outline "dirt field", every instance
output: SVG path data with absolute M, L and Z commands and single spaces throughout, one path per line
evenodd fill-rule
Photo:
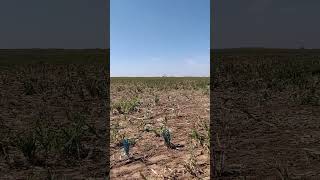
M 102 50 L 90 50 L 86 51 L 70 50 L 0 50 L 0 57 L 0 179 L 87 179 L 92 178 L 103 179 L 107 171 L 107 128 L 108 86 L 108 68 L 106 56 L 106 52 Z
M 259 51 L 245 51 L 217 52 L 212 55 L 215 75 L 211 80 L 211 108 L 209 104 L 209 78 L 111 78 L 110 149 L 111 179 L 209 179 L 209 114 L 211 110 L 211 147 L 214 148 L 215 174 L 221 179 L 320 179 L 320 173 L 320 101 L 320 53 L 316 51 Z M 106 142 L 108 102 L 107 90 L 108 79 L 107 64 L 100 64 L 105 57 L 102 52 L 74 52 L 52 51 L 34 52 L 25 50 L 20 52 L 0 51 L 0 179 L 54 179 L 69 178 L 78 179 L 89 178 L 102 179 L 107 172 L 108 149 Z M 24 62 L 32 60 L 32 64 Z
M 212 132 L 213 142 L 212 146 L 215 150 L 215 172 L 219 179 L 300 179 L 320 179 L 320 134 L 319 130 L 320 124 L 320 85 L 319 81 L 320 73 L 320 51 L 295 50 L 259 51 L 232 50 L 227 52 L 217 51 L 212 54 L 214 67 L 214 72 L 211 110 L 212 114 Z
M 209 92 L 209 78 L 112 78 L 111 81 L 111 136 L 111 155 L 111 179 L 209 179 L 209 173 L 210 169 L 209 162 Z M 123 140 L 127 138 L 130 143 L 129 153 L 126 156 Z M 166 144 L 164 131 L 169 128 L 171 138 L 171 142 Z

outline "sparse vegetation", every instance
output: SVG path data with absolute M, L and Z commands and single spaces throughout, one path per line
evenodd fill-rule
M 106 125 L 108 101 L 108 76 L 105 50 L 0 50 L 0 129 L 1 160 L 0 179 L 70 179 L 70 177 L 78 179 L 99 178 L 105 178 L 107 164 Z
M 36 152 L 38 148 L 37 142 L 36 141 L 35 134 L 33 133 L 29 134 L 25 134 L 18 137 L 17 142 L 17 146 L 19 149 L 27 159 L 30 163 L 35 163 L 36 159 Z
M 121 101 L 114 104 L 114 109 L 115 109 L 121 114 L 127 114 L 137 110 L 137 108 L 139 104 L 139 100 L 136 98 L 134 98 L 130 100 L 125 101 L 127 100 L 121 100 Z
M 213 117 L 211 121 L 213 127 L 211 136 L 216 137 L 211 145 L 215 152 L 214 170 L 219 178 L 230 178 L 251 177 L 255 179 L 268 178 L 273 179 L 312 178 L 318 178 L 319 166 L 317 162 L 306 162 L 304 153 L 299 149 L 307 147 L 316 151 L 319 147 L 315 140 L 319 138 L 317 127 L 319 126 L 320 108 L 319 103 L 320 87 L 318 69 L 320 62 L 320 50 L 262 49 L 231 49 L 229 50 L 213 50 L 211 55 L 214 66 L 213 87 L 211 94 Z M 272 165 L 274 160 L 288 162 L 286 167 Z M 223 162 L 223 166 L 219 165 Z
M 138 77 L 134 78 L 111 78 L 111 105 L 112 109 L 111 120 L 111 178 L 164 179 L 178 179 L 176 178 L 192 179 L 196 177 L 200 179 L 205 178 L 209 179 L 209 162 L 208 139 L 209 127 L 205 126 L 209 124 L 209 93 L 203 93 L 209 89 L 209 78 L 189 77 Z M 193 127 L 195 131 L 204 136 L 203 146 L 196 146 L 193 151 L 189 151 L 188 147 L 192 145 L 188 134 Z M 130 158 L 120 158 L 124 149 L 126 154 L 130 154 Z M 185 159 L 186 165 L 181 167 Z M 193 152 L 192 156 L 188 155 Z M 195 170 L 193 166 L 197 166 Z

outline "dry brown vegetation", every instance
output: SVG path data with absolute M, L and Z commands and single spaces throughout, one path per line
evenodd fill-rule
M 24 179 L 103 178 L 107 172 L 106 161 L 110 158 L 112 179 L 209 179 L 209 94 L 211 95 L 212 127 L 211 131 L 214 165 L 215 175 L 220 179 L 303 179 L 319 178 L 320 140 L 319 128 L 320 124 L 320 87 L 319 83 L 320 69 L 320 52 L 295 51 L 261 52 L 255 54 L 251 52 L 218 52 L 212 55 L 214 75 L 212 79 L 212 91 L 209 93 L 209 78 L 112 78 L 111 88 L 110 137 L 110 157 L 106 157 L 108 149 L 106 145 L 108 105 L 108 79 L 107 64 L 95 61 L 104 58 L 101 52 L 65 52 L 61 51 L 41 52 L 14 51 L 0 51 L 0 179 Z M 128 144 L 127 155 L 123 154 Z M 34 59 L 31 64 L 24 61 Z
M 106 61 L 106 53 L 102 50 L 84 51 L 70 50 L 21 50 L 17 51 L 11 50 L 2 50 L 0 54 L 1 61 L 0 66 L 0 171 L 0 179 L 76 179 L 101 178 L 105 177 L 107 169 L 107 156 L 106 130 L 108 99 L 108 69 Z
M 303 178 L 308 179 L 320 177 L 320 145 L 319 147 L 320 137 L 319 131 L 320 121 L 320 55 L 319 51 L 295 50 L 281 50 L 275 51 L 271 50 L 251 51 L 240 50 L 218 51 L 212 53 L 214 74 L 212 81 L 212 117 L 211 121 L 212 125 L 213 146 L 215 153 L 215 175 L 221 179 L 299 179 Z
M 209 179 L 209 82 L 209 78 L 174 78 L 165 77 L 161 78 L 111 78 L 111 128 L 110 137 L 111 141 L 110 145 L 111 175 L 111 179 Z M 130 148 L 125 155 L 126 139 Z M 167 138 L 169 133 L 171 138 Z

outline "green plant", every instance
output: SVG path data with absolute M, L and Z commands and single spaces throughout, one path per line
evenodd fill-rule
M 158 105 L 160 100 L 158 95 L 156 95 L 154 99 L 156 105 Z
M 53 180 L 58 179 L 57 175 L 51 170 L 49 168 L 47 171 L 47 175 L 46 179 L 49 180 Z
M 103 89 L 105 89 L 107 88 L 106 84 L 105 86 L 101 86 L 102 84 L 101 82 L 95 79 L 88 79 L 86 83 L 86 88 L 89 92 L 92 97 L 95 97 L 99 95 L 102 95 L 103 91 L 102 93 Z
M 25 95 L 32 95 L 36 93 L 34 86 L 33 87 L 33 82 L 30 80 L 26 80 L 28 81 L 24 81 L 23 85 L 24 83 L 24 91 Z
M 77 128 L 71 127 L 67 128 L 63 128 L 62 130 L 64 137 L 64 144 L 63 149 L 65 154 L 72 156 L 77 155 L 77 158 L 80 159 L 81 151 L 83 147 L 81 143 L 82 131 L 82 130 Z
M 117 139 L 119 135 L 119 128 L 120 130 L 119 126 L 120 128 L 119 122 L 115 123 L 117 124 L 111 125 L 110 130 L 110 141 L 113 142 L 117 141 Z
M 208 124 L 204 121 L 201 122 L 203 123 L 198 123 L 197 126 L 198 126 L 197 128 L 193 128 L 190 134 L 191 139 L 195 140 L 197 142 L 203 147 L 205 147 L 208 151 L 209 153 L 210 143 L 210 130 Z M 200 131 L 196 130 L 198 129 L 202 130 Z
M 29 162 L 34 163 L 36 159 L 36 152 L 38 148 L 38 145 L 36 140 L 35 135 L 34 133 L 29 133 L 22 135 L 18 136 L 17 142 L 17 146 L 27 159 Z
M 57 143 L 57 134 L 54 130 L 49 128 L 49 127 L 42 124 L 38 121 L 35 130 L 35 137 L 39 144 L 45 152 L 45 158 L 47 158 L 49 153 L 53 146 L 54 147 Z
M 280 164 L 277 160 L 276 162 L 276 166 L 275 168 L 281 180 L 290 180 L 291 178 L 290 173 L 289 175 L 289 170 L 287 164 L 284 165 Z
M 161 134 L 162 138 L 163 137 L 165 144 L 168 148 L 173 148 L 175 147 L 173 143 L 171 141 L 171 133 L 169 129 L 165 127 L 162 127 Z
M 29 180 L 37 180 L 39 177 L 38 176 L 34 174 L 31 174 L 27 176 L 26 179 Z
M 82 145 L 82 140 L 83 136 L 90 132 L 96 134 L 94 128 L 93 128 L 86 123 L 86 117 L 83 115 L 79 113 L 74 113 L 71 119 L 72 122 L 70 126 L 63 128 L 62 129 L 63 152 L 68 155 L 71 156 L 77 155 L 77 158 L 80 159 L 82 154 L 85 150 L 83 144 Z
M 222 175 L 225 171 L 225 149 L 224 145 L 221 144 L 218 134 L 216 134 L 216 146 L 213 146 L 213 152 L 214 150 L 213 159 L 213 168 L 214 176 L 222 176 Z
M 122 140 L 122 145 L 126 156 L 129 158 L 130 156 L 130 152 L 129 154 L 130 150 L 130 143 L 129 139 L 125 138 Z
M 320 104 L 320 97 L 317 95 L 315 89 L 317 88 L 312 88 L 312 90 L 308 90 L 304 91 L 304 93 L 299 97 L 300 99 L 300 104 L 303 105 L 315 105 L 315 106 Z
M 117 109 L 117 111 L 121 114 L 127 114 L 137 110 L 137 108 L 140 104 L 139 100 L 137 99 L 139 98 L 133 98 L 133 99 L 125 101 L 126 100 L 123 100 L 114 104 L 113 108 Z
M 197 141 L 202 145 L 200 146 L 204 146 L 205 136 L 199 133 L 197 130 L 193 129 L 190 135 L 191 138 Z
M 188 159 L 188 161 L 187 159 L 183 165 L 184 167 L 191 175 L 195 177 L 199 177 L 202 172 L 200 168 L 199 168 L 197 164 L 195 154 L 194 156 L 195 149 L 193 145 L 191 144 L 190 143 L 191 147 L 190 145 L 189 150 L 190 155 Z

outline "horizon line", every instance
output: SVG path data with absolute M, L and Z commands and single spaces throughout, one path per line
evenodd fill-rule
M 142 78 L 157 77 L 164 78 L 179 77 L 211 77 L 209 76 L 110 76 L 110 78 L 118 78 L 129 77 L 138 78 L 136 77 Z
M 0 50 L 110 50 L 110 48 L 0 48 Z
M 305 48 L 307 47 L 301 48 L 297 48 L 281 47 L 229 47 L 227 48 L 209 48 L 212 50 L 218 50 L 233 49 L 278 49 L 293 50 L 320 50 L 320 46 L 319 48 Z

